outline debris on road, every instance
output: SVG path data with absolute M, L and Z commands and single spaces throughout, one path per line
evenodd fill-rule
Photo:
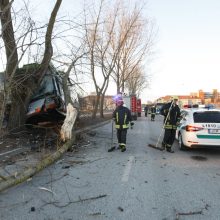
M 43 187 L 39 187 L 37 188 L 48 192 L 49 192 L 53 194 L 55 194 L 53 191 L 47 188 Z
M 59 205 L 59 202 L 48 202 L 42 205 L 44 206 L 41 207 L 45 207 L 47 205 L 53 205 L 58 208 L 64 208 L 70 205 L 70 204 L 83 202 L 88 201 L 94 200 L 106 197 L 108 195 L 106 194 L 102 195 L 101 195 L 94 197 L 93 197 L 82 199 L 79 197 L 79 200 L 74 201 L 70 201 L 67 203 L 63 205 Z
M 91 216 L 95 216 L 104 215 L 100 212 L 98 212 L 89 214 Z
M 156 147 L 156 146 L 152 144 L 148 144 L 148 146 L 154 149 L 160 150 L 161 151 L 165 149 L 158 147 Z
M 176 219 L 174 220 L 179 220 L 179 218 L 181 215 L 184 216 L 194 215 L 203 214 L 202 210 L 198 211 L 194 211 L 186 212 L 181 212 L 176 214 Z
M 118 209 L 119 210 L 122 212 L 125 210 L 123 208 L 119 206 Z

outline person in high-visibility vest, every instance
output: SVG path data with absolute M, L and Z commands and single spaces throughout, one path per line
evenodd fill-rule
M 164 122 L 164 127 L 165 131 L 163 140 L 162 144 L 162 148 L 166 149 L 168 152 L 173 153 L 175 152 L 172 150 L 172 146 L 174 142 L 177 126 L 179 122 L 180 118 L 180 109 L 178 105 L 177 106 L 178 97 L 174 96 L 176 97 L 172 97 L 172 101 L 164 105 L 161 110 L 161 113 L 164 117 L 165 115 Z
M 129 123 L 131 127 L 131 129 L 134 124 L 132 121 L 132 118 L 130 110 L 127 107 L 123 106 L 124 102 L 123 103 L 123 99 L 119 98 L 120 99 L 116 100 L 116 106 L 117 106 L 114 112 L 113 113 L 113 119 L 115 122 L 115 127 L 117 131 L 118 147 L 121 151 L 122 152 L 126 151 L 126 142 L 127 130 L 129 127 Z M 115 150 L 113 149 L 112 148 L 108 150 L 109 152 Z
M 156 107 L 153 105 L 151 108 L 151 121 L 154 121 L 155 119 L 156 111 Z

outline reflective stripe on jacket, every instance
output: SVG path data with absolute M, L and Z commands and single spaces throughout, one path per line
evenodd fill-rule
M 164 121 L 165 122 L 164 127 L 166 129 L 177 129 L 177 124 L 180 118 L 180 110 L 178 106 L 179 105 L 174 105 L 171 107 L 170 108 L 171 104 L 172 103 L 169 103 L 163 107 L 162 110 L 163 115 L 165 116 Z
M 129 127 L 129 126 L 130 125 L 126 124 L 127 118 L 127 113 L 125 113 L 124 118 L 124 123 L 121 125 L 119 123 L 119 114 L 120 113 L 116 112 L 116 123 L 115 127 L 116 129 L 120 129 L 120 128 L 122 125 L 122 129 L 125 129 Z
M 118 106 L 114 112 L 113 113 L 113 117 L 115 120 L 115 128 L 118 129 L 128 129 L 129 127 L 129 122 L 130 122 L 132 118 L 131 117 L 131 113 L 129 109 L 123 106 Z

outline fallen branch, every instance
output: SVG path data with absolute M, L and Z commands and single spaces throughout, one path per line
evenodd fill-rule
M 49 202 L 45 204 L 42 205 L 42 207 L 45 207 L 47 205 L 53 205 L 58 208 L 63 208 L 69 206 L 71 204 L 83 202 L 88 201 L 94 200 L 106 197 L 107 195 L 106 194 L 102 195 L 101 195 L 94 197 L 87 198 L 83 199 L 79 198 L 79 200 L 75 201 L 70 201 L 64 205 L 60 205 L 56 203 L 60 203 L 55 201 L 53 202 Z
M 100 195 L 95 197 L 85 198 L 87 199 L 82 199 L 80 198 L 81 199 L 77 201 L 74 203 L 81 202 L 82 202 L 90 200 L 94 200 L 106 197 L 107 196 L 105 193 L 104 195 Z
M 63 175 L 55 179 L 53 179 L 43 184 L 48 185 L 46 184 L 51 184 L 52 181 L 53 183 L 62 179 L 64 179 L 62 178 L 69 175 L 66 171 Z
M 100 212 L 95 212 L 97 213 L 92 213 L 88 215 L 93 216 L 104 215 Z
M 182 216 L 180 215 L 185 216 L 194 215 L 203 214 L 202 211 L 202 210 L 198 211 L 194 211 L 186 212 L 181 212 L 176 214 L 176 220 L 179 220 L 179 216 Z
M 202 214 L 202 211 L 195 211 L 195 212 L 181 213 L 176 213 L 179 215 L 193 215 Z

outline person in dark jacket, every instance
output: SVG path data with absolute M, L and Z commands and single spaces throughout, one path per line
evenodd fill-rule
M 165 147 L 167 151 L 171 153 L 174 153 L 173 149 L 172 151 L 172 146 L 175 139 L 176 130 L 180 119 L 180 109 L 178 105 L 177 106 L 178 97 L 173 97 L 171 102 L 168 103 L 163 106 L 161 110 L 161 113 L 164 117 L 164 127 L 165 131 L 163 140 L 162 144 L 162 148 L 165 149 Z
M 126 142 L 127 130 L 129 127 L 129 123 L 131 127 L 131 129 L 133 125 L 131 113 L 129 109 L 127 107 L 123 106 L 124 103 L 122 99 L 118 99 L 116 102 L 117 107 L 113 113 L 113 119 L 115 122 L 115 127 L 117 131 L 118 147 L 121 151 L 122 152 L 126 151 Z M 108 150 L 110 152 L 114 150 L 116 148 L 114 147 L 113 147 Z
M 147 105 L 144 107 L 145 117 L 147 117 L 148 111 L 148 107 Z

